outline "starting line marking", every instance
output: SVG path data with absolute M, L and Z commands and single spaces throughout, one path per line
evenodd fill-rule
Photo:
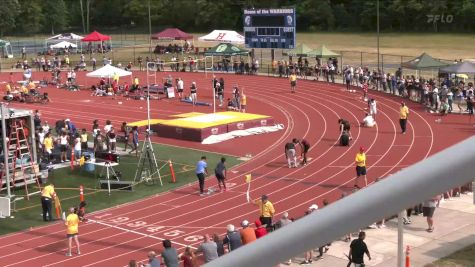
M 393 168 L 397 167 L 404 168 L 408 167 L 410 165 L 391 165 L 387 166 L 381 165 L 376 165 L 374 166 L 366 166 L 369 168 Z M 348 168 L 348 166 L 343 166 L 331 165 L 327 167 L 344 168 Z
M 162 241 L 166 239 L 164 238 L 157 237 L 149 234 L 142 233 L 134 230 L 127 229 L 119 226 L 108 224 L 100 221 L 92 220 L 94 219 L 89 219 L 89 221 L 108 227 L 117 229 L 122 231 L 127 232 L 133 233 L 144 237 L 148 237 L 154 239 Z M 174 241 L 172 242 L 175 244 L 177 244 L 182 246 L 185 247 L 189 246 L 194 249 L 198 249 L 197 248 L 192 246 L 181 243 Z

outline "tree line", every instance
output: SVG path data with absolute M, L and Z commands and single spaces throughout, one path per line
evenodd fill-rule
M 148 7 L 150 1 L 150 12 L 153 31 L 168 27 L 177 27 L 190 32 L 206 32 L 216 28 L 242 31 L 242 9 L 251 7 L 258 8 L 296 7 L 297 30 L 302 32 L 309 31 L 376 31 L 376 13 L 377 0 L 184 0 L 0 0 L 0 35 L 26 35 L 34 33 L 57 33 L 68 30 L 86 33 L 92 30 L 128 30 L 147 33 L 148 29 Z M 468 32 L 475 30 L 475 0 L 379 0 L 380 10 L 380 29 L 384 32 Z

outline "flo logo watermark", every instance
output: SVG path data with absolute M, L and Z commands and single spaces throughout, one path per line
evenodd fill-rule
M 437 14 L 437 15 L 430 14 L 428 15 L 427 16 L 427 23 L 435 23 L 433 24 L 442 23 L 446 23 L 448 24 L 453 22 L 454 18 L 454 16 L 449 14 L 450 15 L 440 14 L 442 15 Z

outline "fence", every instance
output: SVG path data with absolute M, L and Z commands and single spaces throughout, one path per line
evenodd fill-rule
M 471 152 L 471 148 L 475 147 L 475 136 L 471 138 L 430 157 L 387 178 L 313 213 L 253 242 L 219 258 L 205 265 L 207 267 L 232 266 L 273 266 L 305 251 L 322 246 L 348 233 L 355 231 L 383 218 L 400 212 L 416 203 L 420 203 L 452 188 L 471 182 L 475 176 L 475 168 L 465 168 L 472 165 L 475 155 Z

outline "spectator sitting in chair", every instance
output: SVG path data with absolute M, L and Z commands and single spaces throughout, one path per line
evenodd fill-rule
M 362 123 L 361 123 L 363 127 L 367 127 L 370 128 L 375 126 L 376 124 L 375 120 L 374 120 L 373 116 L 368 113 L 366 113 L 366 115 L 362 121 Z

